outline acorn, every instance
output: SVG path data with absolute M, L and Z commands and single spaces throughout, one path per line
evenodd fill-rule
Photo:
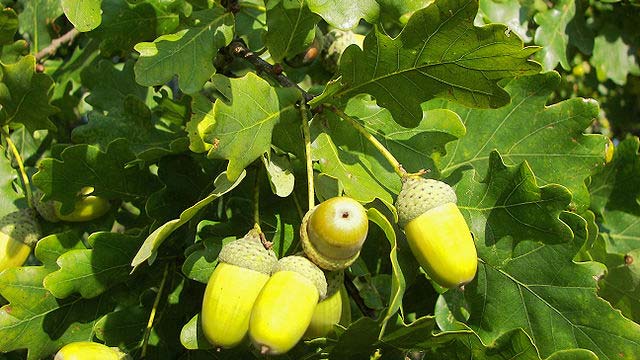
M 318 301 L 325 298 L 327 291 L 327 283 L 323 272 L 314 264 L 305 257 L 293 255 L 280 259 L 273 269 L 271 276 L 257 298 L 252 311 L 249 326 L 249 334 L 253 343 L 263 355 L 273 355 L 282 354 L 294 347 L 303 336 L 309 325 Z
M 79 193 L 80 199 L 75 202 L 74 206 L 74 210 L 69 213 L 63 214 L 61 211 L 62 204 L 57 201 L 41 201 L 43 193 L 39 190 L 34 193 L 34 205 L 39 214 L 46 220 L 50 222 L 57 222 L 61 220 L 69 222 L 82 222 L 94 220 L 106 214 L 110 209 L 110 204 L 108 200 L 98 196 L 90 195 L 94 191 L 94 187 L 83 187 Z
M 208 281 L 203 300 L 201 318 L 202 327 L 205 338 L 216 347 L 229 348 L 234 347 L 243 341 L 248 331 L 251 312 L 257 297 L 263 287 L 267 282 L 270 273 L 277 260 L 274 251 L 264 249 L 258 229 L 253 229 L 242 238 L 231 242 L 223 247 L 218 256 L 219 262 Z
M 59 350 L 55 355 L 54 360 L 84 360 L 88 359 L 111 360 L 117 360 L 132 359 L 128 355 L 122 352 L 117 348 L 112 348 L 100 343 L 90 342 L 74 342 L 66 345 Z
M 457 200 L 455 192 L 450 186 L 443 182 L 435 180 L 409 176 L 403 179 L 403 186 L 396 203 L 399 219 L 399 225 L 403 227 L 411 250 L 418 262 L 433 281 L 446 288 L 461 287 L 473 280 L 477 269 L 477 254 L 473 238 L 465 220 L 456 204 Z
M 344 275 L 343 271 L 335 271 L 324 274 L 327 280 L 327 297 L 318 303 L 316 307 L 310 323 L 303 337 L 305 339 L 311 339 L 325 337 L 333 331 L 336 324 L 348 324 L 351 320 L 351 312 L 349 300 L 344 283 Z
M 9 268 L 21 266 L 27 259 L 33 247 L 39 239 L 40 235 L 39 227 L 35 218 L 35 211 L 31 209 L 23 209 L 8 214 L 0 219 L 0 271 Z
M 308 211 L 302 221 L 300 231 L 302 247 L 306 255 L 320 268 L 331 271 L 343 269 L 351 265 L 358 257 L 368 232 L 368 219 L 366 209 L 357 201 L 348 197 L 335 197 L 325 201 Z

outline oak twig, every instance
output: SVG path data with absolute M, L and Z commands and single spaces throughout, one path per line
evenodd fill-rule
M 247 61 L 253 65 L 259 73 L 264 73 L 266 74 L 278 82 L 282 87 L 292 87 L 300 91 L 305 102 L 309 102 L 314 97 L 301 88 L 294 82 L 282 73 L 282 67 L 279 65 L 272 65 L 267 62 L 258 56 L 257 54 L 250 50 L 242 40 L 238 39 L 233 41 L 226 47 L 229 54 L 235 57 L 241 58 Z
M 73 41 L 80 33 L 75 27 L 62 36 L 52 40 L 50 45 L 39 51 L 35 56 L 37 62 L 39 62 L 45 58 L 49 56 L 53 56 L 61 46 L 68 43 L 72 43 Z

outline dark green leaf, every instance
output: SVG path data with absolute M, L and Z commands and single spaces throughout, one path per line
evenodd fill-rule
M 378 31 L 367 35 L 364 44 L 364 51 L 356 46 L 350 46 L 342 56 L 340 66 L 343 88 L 335 93 L 334 97 L 347 98 L 360 93 L 367 93 L 375 97 L 379 105 L 388 109 L 396 122 L 404 126 L 412 127 L 418 124 L 423 117 L 419 104 L 434 97 L 441 97 L 476 107 L 501 107 L 509 102 L 509 95 L 496 84 L 500 79 L 539 72 L 539 65 L 527 60 L 538 48 L 523 48 L 522 41 L 513 34 L 507 37 L 505 25 L 491 25 L 480 28 L 473 27 L 473 20 L 477 11 L 477 3 L 473 0 L 439 0 L 425 9 L 415 12 L 399 36 L 393 39 Z
M 469 109 L 453 103 L 432 102 L 427 108 L 448 107 L 460 115 L 467 129 L 467 133 L 471 135 L 447 146 L 447 155 L 441 160 L 439 168 L 446 177 L 456 170 L 470 165 L 483 175 L 487 170 L 487 160 L 491 151 L 498 150 L 507 164 L 518 164 L 525 160 L 530 164 L 540 185 L 554 183 L 566 186 L 573 194 L 573 201 L 579 210 L 584 210 L 589 202 L 589 195 L 584 182 L 592 172 L 604 163 L 605 148 L 607 141 L 605 137 L 598 135 L 583 135 L 583 131 L 599 113 L 598 104 L 592 100 L 578 98 L 564 101 L 549 107 L 545 106 L 548 96 L 558 85 L 560 78 L 556 73 L 547 73 L 512 81 L 506 87 L 512 98 L 512 103 L 500 109 L 490 110 Z
M 0 13 L 0 45 L 8 45 L 13 43 L 15 34 L 18 29 L 18 17 L 13 9 L 2 9 Z
M 30 49 L 32 53 L 36 53 L 43 49 L 51 43 L 51 39 L 49 27 L 51 23 L 63 13 L 60 0 L 18 0 L 23 7 L 23 11 L 18 15 L 20 32 L 27 35 L 31 44 Z M 91 2 L 96 0 L 87 0 Z
M 89 186 L 94 187 L 93 195 L 103 197 L 107 199 L 120 199 L 131 200 L 147 196 L 158 188 L 157 178 L 146 169 L 127 165 L 136 158 L 129 148 L 126 140 L 116 140 L 107 147 L 106 152 L 102 152 L 99 148 L 89 145 L 77 145 L 66 148 L 61 154 L 61 160 L 46 158 L 40 163 L 38 172 L 33 177 L 34 182 L 46 195 L 45 200 L 56 200 L 62 202 L 62 212 L 73 210 L 75 202 L 78 198 L 78 194 L 83 187 Z
M 30 132 L 40 129 L 56 130 L 55 126 L 48 118 L 59 110 L 50 104 L 51 91 L 53 87 L 53 79 L 45 74 L 35 72 L 35 57 L 27 56 L 14 64 L 0 64 L 2 78 L 0 84 L 0 103 L 3 107 L 1 111 L 2 117 L 2 125 L 22 123 Z
M 268 30 L 265 37 L 267 47 L 271 55 L 276 62 L 280 62 L 286 57 L 292 57 L 299 53 L 303 52 L 309 46 L 313 40 L 315 35 L 315 25 L 320 19 L 309 10 L 305 0 L 268 0 L 266 3 L 267 8 L 266 19 Z

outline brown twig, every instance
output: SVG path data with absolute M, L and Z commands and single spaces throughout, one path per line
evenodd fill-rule
M 271 77 L 284 87 L 293 87 L 300 91 L 306 103 L 314 97 L 301 88 L 294 82 L 285 75 L 284 75 L 280 66 L 271 65 L 249 49 L 242 40 L 238 39 L 231 42 L 227 47 L 228 53 L 233 56 L 241 58 L 247 61 L 253 65 L 259 73 L 265 73 Z
M 38 63 L 45 58 L 49 56 L 53 56 L 57 51 L 59 47 L 63 45 L 68 43 L 72 43 L 73 41 L 80 33 L 75 27 L 60 37 L 52 40 L 51 44 L 46 47 L 38 52 L 35 56 Z

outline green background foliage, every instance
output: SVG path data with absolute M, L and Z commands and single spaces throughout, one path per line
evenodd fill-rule
M 203 336 L 199 316 L 203 292 L 223 245 L 245 235 L 257 222 L 279 258 L 300 251 L 300 223 L 308 208 L 308 175 L 314 179 L 315 203 L 337 195 L 350 196 L 365 205 L 370 221 L 369 235 L 359 258 L 346 272 L 353 318 L 325 338 L 302 341 L 280 359 L 640 359 L 640 3 L 635 0 L 409 0 L 320 1 L 316 0 L 0 0 L 0 217 L 39 201 L 58 201 L 62 213 L 71 212 L 87 187 L 112 205 L 106 215 L 86 223 L 49 222 L 39 215 L 40 239 L 24 266 L 0 271 L 0 359 L 50 359 L 63 345 L 76 341 L 97 341 L 146 359 L 264 359 L 247 341 L 235 349 L 216 350 Z M 432 282 L 411 254 L 393 203 L 402 185 L 394 163 L 367 137 L 371 136 L 409 172 L 445 181 L 455 189 L 459 207 L 474 237 L 479 264 L 475 279 L 462 289 L 444 289 Z M 313 173 L 307 174 L 306 146 Z

